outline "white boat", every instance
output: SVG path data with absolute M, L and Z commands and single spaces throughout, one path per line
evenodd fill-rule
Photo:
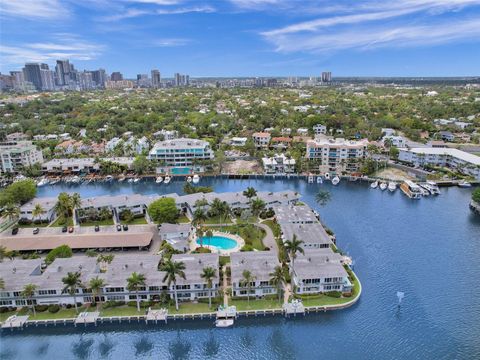
M 134 182 L 134 178 L 130 178 L 126 181 L 129 183 L 133 183 Z
M 194 174 L 192 180 L 193 184 L 198 184 L 200 180 L 200 178 L 198 174 Z
M 391 180 L 388 184 L 388 189 L 390 192 L 394 192 L 395 191 L 397 187 L 397 183 L 396 183 L 392 181 Z
M 313 183 L 314 182 L 314 178 L 313 175 L 309 175 L 307 180 L 309 184 L 310 183 Z
M 382 190 L 382 191 L 386 190 L 388 186 L 387 183 L 383 182 L 381 182 L 379 186 L 380 190 Z
M 232 319 L 217 319 L 215 322 L 215 326 L 220 328 L 224 328 L 233 326 L 234 322 L 234 320 Z
M 192 181 L 192 177 L 190 176 L 188 176 L 186 180 L 188 182 L 186 183 L 191 183 Z
M 376 189 L 377 188 L 379 184 L 378 181 L 376 181 L 372 183 L 371 182 L 370 186 L 372 189 Z
M 437 184 L 433 181 L 429 180 L 427 183 L 429 187 L 430 191 L 433 195 L 440 195 L 441 193 L 441 192 Z
M 38 188 L 39 187 L 44 186 L 48 184 L 49 184 L 49 180 L 45 178 L 40 179 L 37 183 Z
M 470 183 L 464 180 L 463 180 L 458 183 L 458 187 L 464 188 L 468 188 L 472 186 Z
M 161 184 L 163 181 L 163 177 L 159 176 L 158 176 L 155 181 L 157 184 Z
M 137 177 L 136 176 L 133 180 L 134 183 L 138 183 L 141 179 Z
M 105 182 L 109 182 L 113 181 L 114 177 L 111 175 L 107 175 L 105 178 Z
M 327 171 L 327 173 L 324 174 L 326 175 L 324 175 L 326 180 L 330 180 L 330 175 Z
M 317 179 L 316 180 L 318 184 L 323 184 L 323 180 L 321 176 L 317 176 Z
M 337 176 L 335 176 L 331 181 L 333 185 L 338 185 L 340 181 L 340 178 Z
M 121 175 L 123 176 L 121 176 L 118 178 L 118 182 L 123 182 L 125 180 L 125 176 Z
M 79 183 L 81 179 L 80 178 L 80 177 L 76 175 L 77 176 L 74 176 L 71 180 L 72 183 Z
M 401 185 L 400 188 L 404 194 L 408 196 L 411 199 L 420 199 L 422 195 L 422 191 L 418 185 L 409 180 L 405 180 Z
M 423 186 L 422 184 L 418 184 L 420 191 L 423 197 L 424 196 L 428 196 L 430 195 L 430 191 Z
M 166 175 L 164 179 L 164 184 L 169 184 L 171 180 L 171 177 L 167 175 Z

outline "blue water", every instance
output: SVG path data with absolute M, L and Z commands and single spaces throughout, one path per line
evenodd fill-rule
M 237 246 L 237 242 L 235 240 L 222 236 L 213 236 L 209 237 L 205 236 L 200 239 L 197 239 L 197 244 L 199 245 L 203 244 L 203 246 L 211 246 L 224 250 L 229 250 L 234 248 Z
M 356 305 L 346 310 L 319 314 L 287 320 L 280 317 L 240 318 L 232 329 L 215 329 L 211 321 L 172 321 L 167 325 L 148 326 L 144 324 L 104 325 L 93 328 L 29 328 L 22 331 L 3 332 L 0 341 L 0 359 L 134 359 L 350 359 L 480 359 L 480 297 L 477 292 L 480 281 L 480 218 L 468 210 L 471 189 L 447 188 L 437 197 L 411 201 L 398 191 L 393 194 L 371 189 L 365 184 L 341 182 L 339 186 L 308 184 L 304 181 L 258 180 L 209 180 L 203 178 L 201 184 L 214 186 L 216 192 L 242 190 L 249 186 L 266 191 L 289 189 L 302 193 L 304 201 L 318 210 L 326 224 L 336 233 L 338 245 L 355 259 L 355 269 L 363 285 L 362 297 Z M 155 184 L 152 180 L 135 184 L 125 183 L 47 186 L 39 189 L 40 196 L 54 196 L 61 191 L 80 191 L 83 196 L 95 196 L 109 192 L 114 194 L 138 192 L 143 194 L 181 192 L 183 182 L 173 181 L 167 186 Z M 314 194 L 321 188 L 331 190 L 332 199 L 324 208 L 315 205 Z M 396 291 L 406 292 L 401 308 L 397 307 Z

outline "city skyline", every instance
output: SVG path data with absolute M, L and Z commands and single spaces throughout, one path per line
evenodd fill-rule
M 304 76 L 320 76 L 322 71 L 330 71 L 337 76 L 474 76 L 479 74 L 480 52 L 480 23 L 476 19 L 480 13 L 480 0 L 430 0 L 420 3 L 408 0 L 378 2 L 370 0 L 361 4 L 350 1 L 333 2 L 329 1 L 239 0 L 211 1 L 171 0 L 75 1 L 39 0 L 35 1 L 3 1 L 0 5 L 2 32 L 0 71 L 20 70 L 27 61 L 54 64 L 57 59 L 69 59 L 79 69 L 105 69 L 109 72 L 122 72 L 127 79 L 135 79 L 137 74 L 150 73 L 150 69 L 159 69 L 163 77 L 171 77 L 175 73 L 189 74 L 193 77 Z

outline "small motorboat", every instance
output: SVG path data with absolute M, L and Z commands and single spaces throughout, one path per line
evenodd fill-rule
M 40 187 L 47 185 L 49 182 L 49 180 L 45 178 L 40 179 L 37 183 L 37 186 Z
M 370 187 L 373 189 L 376 189 L 378 187 L 379 183 L 380 182 L 376 181 L 372 183 L 371 183 Z
M 463 180 L 458 183 L 458 187 L 464 188 L 468 188 L 472 187 L 471 183 L 470 183 L 467 181 Z
M 161 184 L 163 181 L 163 177 L 159 176 L 157 176 L 155 181 L 157 184 Z
M 395 191 L 397 187 L 397 183 L 396 183 L 392 181 L 391 180 L 388 184 L 388 189 L 390 192 L 394 192 Z
M 426 182 L 429 187 L 430 192 L 434 195 L 440 195 L 441 193 L 439 188 L 436 182 L 430 180 Z
M 134 182 L 134 178 L 130 178 L 126 181 L 129 183 L 133 183 Z
M 308 177 L 307 181 L 309 182 L 307 183 L 313 183 L 314 182 L 314 178 L 313 175 L 310 174 Z
M 192 180 L 193 184 L 198 184 L 200 180 L 200 178 L 198 174 L 194 174 Z
M 326 180 L 330 180 L 330 175 L 327 171 L 327 173 L 324 174 L 326 175 L 324 175 Z
M 317 176 L 316 182 L 318 183 L 316 184 L 323 184 L 323 180 L 321 176 Z
M 382 191 L 386 190 L 388 186 L 387 183 L 383 182 L 381 182 L 379 186 L 380 190 L 382 190 Z
M 229 318 L 225 319 L 217 319 L 215 322 L 215 326 L 220 328 L 224 328 L 233 326 L 234 324 L 234 320 Z
M 186 180 L 188 182 L 186 183 L 191 183 L 192 181 L 192 177 L 190 176 L 188 176 Z
M 81 179 L 80 178 L 80 177 L 76 175 L 77 176 L 74 176 L 71 180 L 72 183 L 79 183 Z
M 333 185 L 338 185 L 340 181 L 340 178 L 337 176 L 335 176 L 331 181 Z
M 164 184 L 169 184 L 171 180 L 171 177 L 168 175 L 166 175 L 164 180 Z
M 133 179 L 133 183 L 138 183 L 141 179 L 142 178 L 136 177 Z
M 121 175 L 123 176 L 121 176 L 118 178 L 118 182 L 123 182 L 125 180 L 125 176 Z
M 107 175 L 105 178 L 105 182 L 109 182 L 113 181 L 114 177 L 111 175 Z

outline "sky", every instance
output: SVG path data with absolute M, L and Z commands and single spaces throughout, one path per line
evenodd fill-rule
M 78 70 L 105 68 L 107 72 L 120 71 L 130 79 L 141 73 L 150 73 L 150 69 L 159 69 L 163 77 L 172 77 L 176 71 L 193 77 L 276 76 L 319 76 L 322 71 L 331 71 L 334 76 L 480 76 L 480 0 L 222 0 L 0 0 L 0 69 L 2 73 L 20 69 L 26 61 L 44 62 L 52 66 L 56 59 L 70 59 Z

